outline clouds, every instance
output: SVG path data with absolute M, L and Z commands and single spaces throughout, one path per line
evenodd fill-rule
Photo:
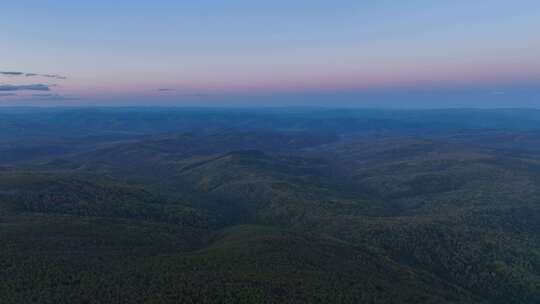
M 0 92 L 30 91 L 51 91 L 51 87 L 55 86 L 55 85 L 39 83 L 29 84 L 4 84 L 0 83 Z M 66 77 L 55 74 L 47 74 L 29 73 L 18 71 L 0 71 L 0 76 L 15 77 L 39 77 L 57 79 L 66 79 Z M 2 94 L 5 96 L 7 94 Z
M 4 99 L 12 101 L 22 102 L 33 101 L 62 101 L 79 100 L 79 98 L 71 96 L 67 96 L 59 94 L 53 93 L 40 93 L 28 95 L 28 94 L 24 95 L 20 95 L 15 93 L 0 93 L 0 99 Z
M 21 76 L 25 74 L 26 73 L 20 72 L 4 71 L 0 71 L 0 75 L 11 76 Z
M 55 79 L 59 80 L 63 80 L 67 79 L 67 77 L 56 74 L 47 74 L 29 73 L 17 71 L 0 71 L 0 75 L 7 76 L 15 76 L 34 77 L 39 77 Z
M 167 92 L 176 91 L 176 89 L 168 88 L 158 88 L 157 91 L 162 92 Z
M 33 74 L 33 76 L 39 76 L 49 78 L 53 78 L 59 80 L 63 80 L 67 79 L 67 77 L 55 74 Z M 25 75 L 28 77 L 31 77 L 28 75 L 33 73 L 29 73 Z
M 0 92 L 11 91 L 48 91 L 52 90 L 49 88 L 52 86 L 45 84 L 38 84 L 20 85 L 0 84 Z
M 32 94 L 32 99 L 37 100 L 53 100 L 57 101 L 64 100 L 77 100 L 78 98 L 71 96 L 66 96 L 58 94 L 50 93 L 46 93 L 44 94 Z
M 13 97 L 18 95 L 14 93 L 13 93 L 0 93 L 0 98 L 5 97 Z
M 32 94 L 33 97 L 47 97 L 60 96 L 57 94 L 48 93 L 46 94 Z
M 0 71 L 0 80 L 4 80 L 7 82 L 0 82 L 0 98 L 3 100 L 7 100 L 20 103 L 35 101 L 56 101 L 73 100 L 78 98 L 64 95 L 53 91 L 57 84 L 47 82 L 46 79 L 61 80 L 68 79 L 64 76 L 56 74 L 49 74 L 31 73 L 20 71 L 2 70 L 4 71 Z M 41 81 L 31 81 L 33 78 L 43 80 Z

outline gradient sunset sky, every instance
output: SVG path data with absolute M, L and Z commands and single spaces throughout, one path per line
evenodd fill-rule
M 120 1 L 19 0 L 2 2 L 0 14 L 0 105 L 166 105 L 263 106 L 306 105 L 374 107 L 540 107 L 540 0 L 437 1 L 417 0 L 402 1 L 298 0 L 249 1 L 245 0 L 149 1 Z

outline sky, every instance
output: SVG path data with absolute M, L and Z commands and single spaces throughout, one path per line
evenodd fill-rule
M 129 105 L 274 106 L 299 105 L 377 107 L 540 107 L 540 0 L 435 1 L 431 0 L 294 0 L 252 1 L 244 0 L 162 0 L 146 1 L 0 0 L 0 105 Z

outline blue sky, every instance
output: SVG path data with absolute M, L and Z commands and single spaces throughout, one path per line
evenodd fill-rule
M 325 105 L 419 107 L 476 106 L 540 106 L 540 32 L 540 2 L 529 0 L 505 1 L 496 0 L 484 1 L 350 1 L 346 0 L 324 1 L 243 1 L 102 1 L 19 1 L 4 2 L 0 14 L 0 35 L 4 47 L 0 48 L 0 72 L 21 72 L 25 75 L 0 74 L 0 104 L 97 104 L 260 105 L 314 104 Z M 32 90 L 32 85 L 47 85 L 49 90 Z M 43 75 L 60 75 L 62 79 Z

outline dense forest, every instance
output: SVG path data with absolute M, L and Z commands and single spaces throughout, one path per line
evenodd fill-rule
M 540 303 L 540 111 L 513 109 L 487 110 L 351 110 L 308 108 L 255 109 L 147 108 L 76 108 L 38 109 L 4 108 L 0 110 L 0 300 L 1 304 L 38 303 L 443 303 Z

